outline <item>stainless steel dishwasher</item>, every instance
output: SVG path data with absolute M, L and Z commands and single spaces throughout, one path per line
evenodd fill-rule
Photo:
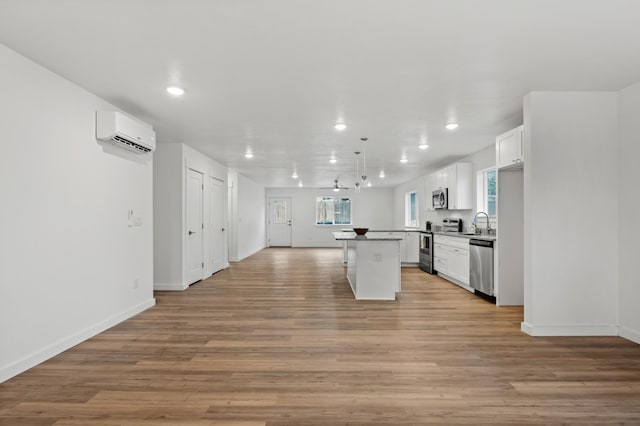
M 493 250 L 494 242 L 489 240 L 471 239 L 469 243 L 470 251 L 470 286 L 474 289 L 488 296 L 494 296 L 494 261 Z

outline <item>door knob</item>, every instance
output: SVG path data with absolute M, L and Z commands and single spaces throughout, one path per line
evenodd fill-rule
M 222 229 L 221 227 L 221 231 L 224 232 L 225 230 L 224 226 Z
M 188 231 L 188 234 L 189 236 L 195 233 L 195 231 Z

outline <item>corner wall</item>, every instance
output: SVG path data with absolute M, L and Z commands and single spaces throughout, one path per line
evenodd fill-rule
M 4 84 L 0 105 L 2 142 L 0 161 L 0 192 L 3 206 L 0 211 L 0 378 L 1 382 L 154 305 L 152 289 L 153 258 L 152 221 L 152 156 L 135 154 L 95 140 L 95 110 L 116 110 L 114 106 L 0 44 L 0 78 Z M 142 226 L 128 227 L 128 210 L 142 219 Z
M 233 169 L 230 169 L 228 175 L 229 194 L 228 192 L 229 202 L 228 214 L 229 220 L 229 261 L 237 262 L 265 248 L 266 244 L 266 206 L 265 187 L 260 185 Z
M 640 158 L 640 145 L 639 141 L 640 129 L 640 82 L 619 92 L 618 106 L 619 114 L 618 186 L 619 203 L 618 208 L 618 242 L 619 264 L 619 295 L 618 293 L 620 335 L 635 342 L 640 344 L 640 312 L 638 305 L 640 298 L 640 280 L 638 272 L 638 243 L 640 239 L 640 230 L 638 223 L 640 216 L 640 192 L 638 188 L 640 181 L 640 168 L 637 163 Z
M 522 330 L 532 335 L 617 335 L 618 313 L 618 250 L 617 219 L 618 209 L 617 94 L 613 92 L 533 92 L 526 96 L 524 102 L 525 166 L 524 170 L 525 316 Z

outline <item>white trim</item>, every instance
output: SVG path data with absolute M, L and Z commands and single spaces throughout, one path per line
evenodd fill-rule
M 190 286 L 183 283 L 154 283 L 153 288 L 154 291 L 182 291 L 188 288 Z
M 104 320 L 79 332 L 66 337 L 59 340 L 18 360 L 0 368 L 0 383 L 5 381 L 49 359 L 86 340 L 134 316 L 155 305 L 155 299 L 151 298 L 128 309 Z
M 640 331 L 631 329 L 627 327 L 623 326 L 619 326 L 619 336 L 626 339 L 638 344 L 640 344 Z
M 534 336 L 618 336 L 618 327 L 614 325 L 592 326 L 536 326 L 521 322 L 521 330 L 527 334 Z

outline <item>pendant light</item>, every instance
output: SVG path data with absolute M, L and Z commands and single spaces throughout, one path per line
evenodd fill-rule
M 366 183 L 367 179 L 366 170 L 366 142 L 369 138 L 364 137 L 360 139 L 363 143 L 363 174 L 361 177 L 363 183 Z
M 354 185 L 354 189 L 356 193 L 360 193 L 361 186 L 359 180 L 360 175 L 359 170 L 359 158 L 360 152 L 358 151 L 353 152 L 356 156 L 356 179 Z

